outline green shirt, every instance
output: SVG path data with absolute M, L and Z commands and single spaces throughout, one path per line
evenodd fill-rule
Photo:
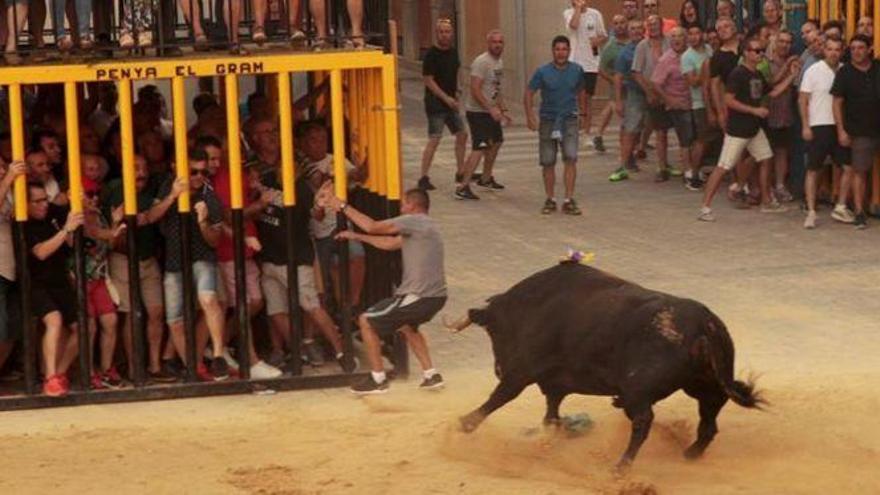
M 620 52 L 628 43 L 619 41 L 615 38 L 611 38 L 602 49 L 600 56 L 600 71 L 605 73 L 610 76 L 615 74 L 615 62 Z

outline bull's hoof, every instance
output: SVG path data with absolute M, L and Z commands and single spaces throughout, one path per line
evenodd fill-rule
M 483 419 L 483 416 L 472 413 L 465 416 L 460 417 L 459 419 L 462 431 L 465 433 L 470 433 L 477 429 Z
M 683 454 L 685 458 L 691 460 L 695 460 L 701 457 L 704 453 L 704 449 L 696 444 L 691 446 L 684 450 Z

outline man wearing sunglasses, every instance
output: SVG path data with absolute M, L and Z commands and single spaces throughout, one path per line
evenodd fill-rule
M 724 101 L 728 114 L 721 154 L 718 164 L 707 182 L 702 207 L 697 218 L 701 221 L 712 222 L 716 220 L 711 209 L 711 202 L 719 187 L 726 172 L 732 170 L 745 150 L 761 165 L 760 175 L 762 204 L 762 212 L 777 212 L 784 211 L 783 207 L 775 202 L 771 202 L 769 180 L 772 152 L 769 142 L 763 129 L 769 110 L 761 104 L 765 96 L 776 97 L 785 91 L 791 84 L 800 67 L 793 67 L 789 74 L 775 85 L 772 90 L 763 75 L 757 70 L 757 66 L 764 58 L 765 50 L 760 39 L 755 37 L 747 40 L 742 64 L 731 71 L 725 88 Z

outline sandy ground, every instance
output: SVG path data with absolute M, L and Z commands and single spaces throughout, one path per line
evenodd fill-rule
M 502 155 L 499 173 L 511 190 L 474 204 L 453 203 L 448 183 L 435 196 L 435 212 L 446 234 L 451 300 L 445 312 L 453 316 L 535 271 L 551 265 L 568 245 L 589 248 L 597 253 L 596 265 L 642 284 L 702 300 L 725 320 L 737 346 L 737 371 L 762 373 L 759 383 L 772 405 L 767 412 L 748 411 L 729 404 L 719 418 L 721 432 L 702 460 L 687 462 L 680 453 L 694 437 L 697 420 L 696 402 L 679 393 L 656 406 L 655 427 L 631 470 L 621 477 L 611 471 L 629 436 L 629 423 L 607 398 L 571 397 L 563 404 L 563 414 L 588 413 L 595 425 L 576 439 L 540 426 L 544 401 L 534 387 L 492 417 L 473 435 L 458 432 L 456 418 L 480 404 L 495 385 L 488 339 L 478 327 L 453 337 L 435 324 L 425 328 L 449 386 L 438 393 L 419 393 L 416 380 L 394 384 L 388 395 L 357 400 L 344 389 L 20 412 L 0 414 L 0 493 L 222 493 L 237 494 L 398 493 L 801 494 L 880 494 L 880 427 L 877 423 L 880 343 L 877 330 L 880 226 L 858 234 L 826 221 L 816 232 L 804 233 L 798 212 L 772 218 L 719 206 L 720 220 L 715 226 L 695 223 L 696 196 L 675 184 L 654 185 L 647 175 L 615 187 L 603 180 L 614 159 L 587 155 L 579 193 L 587 214 L 582 218 L 541 218 L 536 212 L 542 200 L 532 159 L 533 145 L 510 141 L 509 155 Z M 415 164 L 423 130 L 417 104 L 408 99 L 405 157 Z M 450 152 L 445 147 L 439 158 L 437 177 L 452 177 Z M 528 160 L 513 153 L 519 146 L 530 154 Z

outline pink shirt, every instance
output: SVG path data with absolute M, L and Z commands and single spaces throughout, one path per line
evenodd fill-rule
M 673 110 L 691 110 L 691 103 L 690 88 L 685 77 L 681 71 L 681 54 L 677 53 L 673 50 L 669 49 L 660 57 L 652 74 L 651 79 L 655 86 L 665 94 L 668 98 L 666 108 Z

